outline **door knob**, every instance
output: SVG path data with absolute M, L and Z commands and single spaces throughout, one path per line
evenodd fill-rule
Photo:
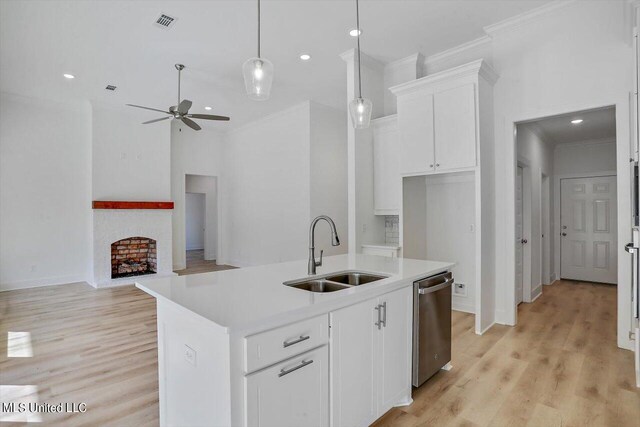
M 522 239 L 521 242 L 523 244 L 527 244 L 528 242 L 528 240 L 526 239 Z
M 563 237 L 568 235 L 566 234 L 568 233 L 563 232 L 561 234 Z

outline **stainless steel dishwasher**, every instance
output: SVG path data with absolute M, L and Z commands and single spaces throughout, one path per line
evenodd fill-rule
M 451 360 L 451 327 L 452 295 L 451 287 L 454 282 L 451 272 L 436 275 L 414 282 L 414 289 L 413 312 L 414 317 L 413 332 L 413 368 L 412 383 L 414 387 L 418 387 L 436 373 Z

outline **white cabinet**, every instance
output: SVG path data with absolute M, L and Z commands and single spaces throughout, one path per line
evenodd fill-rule
M 370 424 L 394 405 L 410 402 L 411 388 L 410 374 L 411 340 L 411 306 L 412 288 L 409 286 L 404 288 L 364 302 L 335 311 L 330 314 L 331 336 L 330 346 L 331 382 L 331 425 L 336 427 L 343 426 L 365 426 Z
M 434 130 L 433 95 L 423 92 L 416 92 L 397 97 L 397 116 L 400 139 L 400 170 L 402 174 L 414 174 L 434 170 L 435 163 L 434 142 Z
M 379 338 L 378 353 L 380 357 L 379 361 L 378 384 L 378 417 L 411 395 L 411 354 L 410 350 L 412 346 L 412 326 L 410 314 L 413 308 L 412 301 L 412 286 L 381 296 L 380 303 L 383 308 L 383 317 L 385 322 L 378 337 Z
M 401 198 L 400 154 L 398 128 L 396 116 L 394 115 L 372 120 L 373 137 L 374 181 L 374 213 L 377 215 L 398 215 L 400 210 Z
M 361 245 L 362 249 L 362 253 L 366 255 L 370 255 L 383 256 L 393 258 L 399 258 L 400 246 L 372 245 L 365 244 Z
M 397 98 L 398 113 L 397 117 L 400 140 L 400 173 L 404 176 L 467 170 L 478 165 L 479 104 L 480 80 L 493 84 L 497 77 L 487 64 L 481 60 L 434 74 L 390 88 Z
M 473 83 L 445 90 L 433 95 L 434 109 L 435 157 L 435 167 L 437 171 L 474 167 L 476 163 L 476 121 L 475 92 Z
M 271 367 L 245 377 L 247 397 L 247 426 L 274 427 L 316 427 L 328 425 L 328 380 L 329 376 L 327 346 L 323 346 Z

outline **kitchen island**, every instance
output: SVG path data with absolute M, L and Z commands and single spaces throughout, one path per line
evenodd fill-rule
M 140 282 L 135 285 L 157 299 L 160 400 L 160 421 L 162 426 L 183 425 L 249 426 L 364 425 L 372 422 L 393 406 L 411 403 L 411 343 L 412 285 L 415 280 L 449 270 L 452 263 L 353 254 L 326 257 L 318 276 L 339 272 L 356 271 L 382 275 L 383 279 L 333 292 L 318 293 L 287 286 L 283 282 L 307 278 L 307 261 L 298 261 L 186 276 L 162 278 Z

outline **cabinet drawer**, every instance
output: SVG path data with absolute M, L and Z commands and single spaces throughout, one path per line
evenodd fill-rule
M 245 372 L 251 372 L 296 355 L 328 342 L 328 314 L 313 318 L 251 336 L 245 337 Z
M 328 425 L 329 413 L 329 384 L 328 349 L 326 345 L 245 377 L 246 403 L 246 426 L 251 427 L 255 426 L 266 427 L 319 427 Z

